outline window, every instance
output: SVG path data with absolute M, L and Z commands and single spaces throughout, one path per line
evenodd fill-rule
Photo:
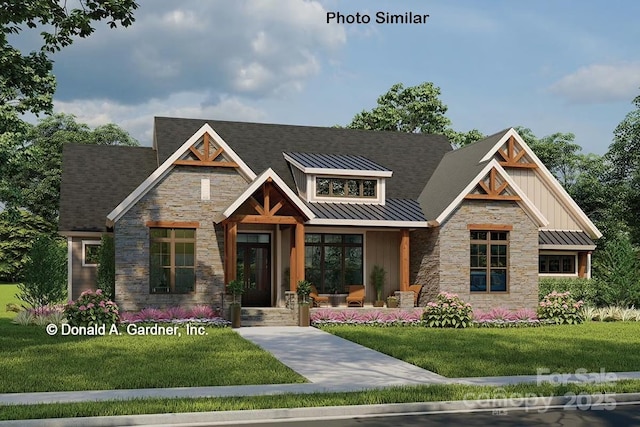
M 509 233 L 505 231 L 470 231 L 470 292 L 506 292 L 508 280 L 508 259 Z
M 539 255 L 539 273 L 564 274 L 576 274 L 575 263 L 575 255 Z
M 82 241 L 82 267 L 97 267 L 99 262 L 99 253 L 100 249 L 101 241 Z
M 325 234 L 307 233 L 305 237 L 305 278 L 316 286 L 320 293 L 345 293 L 348 285 L 363 284 L 363 236 L 359 234 Z
M 337 197 L 366 198 L 376 198 L 376 185 L 377 181 L 373 179 L 336 178 L 317 177 L 316 180 L 316 196 Z
M 176 293 L 181 294 L 194 292 L 195 288 L 195 229 L 154 228 L 150 228 L 150 293 Z

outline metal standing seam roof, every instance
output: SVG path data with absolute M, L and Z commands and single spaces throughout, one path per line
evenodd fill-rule
M 585 232 L 581 231 L 566 231 L 544 230 L 539 231 L 539 245 L 578 246 L 595 246 L 595 244 Z
M 425 222 L 426 220 L 419 203 L 417 201 L 408 199 L 387 199 L 385 205 L 350 203 L 343 203 L 307 202 L 307 204 L 317 218 L 324 219 L 341 219 L 364 220 Z
M 326 154 L 313 153 L 291 152 L 282 153 L 287 155 L 304 167 L 309 168 L 342 169 L 364 171 L 392 171 L 363 156 L 357 155 L 348 155 Z

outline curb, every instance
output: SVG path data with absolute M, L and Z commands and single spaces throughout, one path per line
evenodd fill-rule
M 349 406 L 253 410 L 237 411 L 203 412 L 112 416 L 75 418 L 65 418 L 7 421 L 0 421 L 0 427 L 91 427 L 148 426 L 161 427 L 176 426 L 217 425 L 249 422 L 288 421 L 310 419 L 335 419 L 392 415 L 493 411 L 498 410 L 519 410 L 544 412 L 549 409 L 575 409 L 586 410 L 594 408 L 612 410 L 619 404 L 640 404 L 640 393 L 606 394 L 578 394 L 568 393 L 567 395 L 551 397 L 521 397 L 514 394 L 511 398 L 455 401 L 407 403 Z

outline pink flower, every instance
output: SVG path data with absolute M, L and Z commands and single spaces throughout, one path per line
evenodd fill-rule
M 87 309 L 90 309 L 94 307 L 94 304 L 93 303 L 89 303 L 88 305 L 87 303 Z
M 102 295 L 103 293 L 104 292 L 100 289 L 97 289 L 96 293 L 95 291 L 96 295 Z
M 79 308 L 80 311 L 86 311 L 87 309 L 88 308 L 83 305 L 82 304 Z

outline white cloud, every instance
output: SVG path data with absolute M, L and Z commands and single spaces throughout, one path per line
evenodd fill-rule
M 78 100 L 69 102 L 55 101 L 55 111 L 75 115 L 78 121 L 94 127 L 110 123 L 116 123 L 140 141 L 141 145 L 152 145 L 153 116 L 162 116 L 257 122 L 262 121 L 267 117 L 265 112 L 247 104 L 237 97 L 223 97 L 214 104 L 209 103 L 211 95 L 205 92 L 182 92 L 173 94 L 166 98 L 155 98 L 140 104 L 130 105 L 107 99 Z
M 580 68 L 575 72 L 565 76 L 549 87 L 550 91 L 565 98 L 572 103 L 602 103 L 622 101 L 631 101 L 640 86 L 640 61 L 614 64 L 595 64 Z
M 277 96 L 284 92 L 300 90 L 346 43 L 346 33 L 344 27 L 325 25 L 325 8 L 317 1 L 294 0 L 194 0 L 178 3 L 173 0 L 156 0 L 152 2 L 142 2 L 136 13 L 136 22 L 129 28 L 110 29 L 99 27 L 89 39 L 79 41 L 57 54 L 54 69 L 58 81 L 57 98 L 63 100 L 106 98 L 129 104 L 138 104 L 152 98 L 165 98 L 176 92 L 209 91 L 216 94 L 240 94 L 257 98 Z

